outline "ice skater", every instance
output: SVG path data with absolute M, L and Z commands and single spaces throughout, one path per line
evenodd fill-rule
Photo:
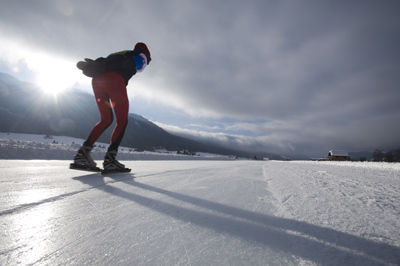
M 74 158 L 74 162 L 70 168 L 95 171 L 102 171 L 96 165 L 90 154 L 94 144 L 100 136 L 111 124 L 113 120 L 113 108 L 116 118 L 116 124 L 111 136 L 110 145 L 105 155 L 103 165 L 103 172 L 128 172 L 131 170 L 116 160 L 116 156 L 127 125 L 128 119 L 129 103 L 126 87 L 130 78 L 138 72 L 143 71 L 146 66 L 150 63 L 151 59 L 150 52 L 146 44 L 140 42 L 135 45 L 133 50 L 127 50 L 111 54 L 105 58 L 101 57 L 94 60 L 86 59 L 77 63 L 77 67 L 82 70 L 85 75 L 92 78 L 92 85 L 96 102 L 100 115 L 100 120 L 92 129 L 87 139 L 80 148 Z

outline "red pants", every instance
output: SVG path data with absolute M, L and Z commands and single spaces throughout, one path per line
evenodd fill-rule
M 86 144 L 92 145 L 111 124 L 113 120 L 113 115 L 112 110 L 113 108 L 116 118 L 116 125 L 112 133 L 109 150 L 117 150 L 123 137 L 127 123 L 129 107 L 129 103 L 125 81 L 122 76 L 114 72 L 109 72 L 92 79 L 92 85 L 97 104 L 100 114 L 100 120 L 93 128 L 86 142 Z

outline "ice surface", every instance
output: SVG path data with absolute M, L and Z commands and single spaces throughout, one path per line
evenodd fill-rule
M 70 161 L 22 161 L 6 160 L 0 162 L 0 265 L 30 264 L 47 265 L 314 265 L 400 265 L 399 213 L 400 209 L 400 171 L 394 163 L 392 168 L 384 164 L 360 165 L 312 162 L 200 161 L 124 161 L 135 173 L 104 176 L 98 174 L 67 169 Z

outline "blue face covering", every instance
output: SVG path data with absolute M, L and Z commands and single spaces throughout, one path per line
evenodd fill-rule
M 133 55 L 133 60 L 135 61 L 136 67 L 137 72 L 138 70 L 142 70 L 144 63 L 144 61 L 140 56 L 136 55 L 134 57 Z

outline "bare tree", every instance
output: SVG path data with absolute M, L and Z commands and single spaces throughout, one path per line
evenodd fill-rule
M 383 161 L 383 154 L 381 150 L 377 149 L 373 152 L 373 160 L 376 162 Z
M 394 161 L 396 162 L 400 162 L 400 148 L 394 151 Z
M 394 162 L 394 157 L 392 152 L 390 151 L 386 153 L 385 156 L 385 161 L 388 162 Z

